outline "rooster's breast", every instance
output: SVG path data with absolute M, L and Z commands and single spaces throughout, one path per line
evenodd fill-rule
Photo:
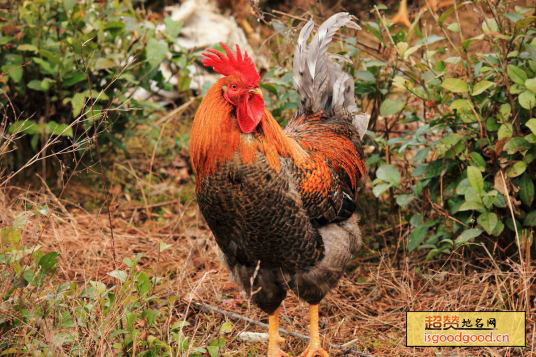
M 324 251 L 323 243 L 318 231 L 312 224 L 290 173 L 290 163 L 283 160 L 279 172 L 271 168 L 260 154 L 258 158 L 253 164 L 243 164 L 237 159 L 224 164 L 214 173 L 203 179 L 197 194 L 198 202 L 202 213 L 215 236 L 217 243 L 231 264 L 238 263 L 248 266 L 259 266 L 269 268 L 280 268 L 290 273 L 310 268 L 322 259 Z

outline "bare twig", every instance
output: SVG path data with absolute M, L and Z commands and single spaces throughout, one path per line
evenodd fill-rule
M 111 207 L 110 201 L 108 201 L 108 218 L 110 229 L 111 238 L 112 246 L 112 254 L 113 258 L 114 270 L 117 269 L 116 249 L 115 248 L 115 240 L 113 226 L 111 214 L 111 210 L 110 205 Z

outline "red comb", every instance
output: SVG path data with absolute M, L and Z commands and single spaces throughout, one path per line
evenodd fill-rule
M 236 58 L 230 49 L 222 42 L 221 45 L 225 51 L 227 56 L 224 54 L 212 48 L 207 49 L 208 52 L 202 53 L 205 57 L 202 61 L 203 65 L 207 67 L 212 67 L 214 71 L 226 76 L 231 75 L 238 75 L 245 84 L 256 87 L 259 85 L 260 77 L 251 58 L 248 55 L 246 51 L 243 56 L 237 43 L 236 47 Z

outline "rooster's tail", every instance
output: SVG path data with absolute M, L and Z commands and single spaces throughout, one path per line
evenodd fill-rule
M 359 30 L 360 28 L 353 20 L 351 15 L 345 12 L 341 12 L 332 16 L 321 25 L 311 41 L 307 43 L 315 24 L 311 19 L 301 30 L 295 50 L 294 61 L 294 81 L 301 100 L 300 109 L 300 114 L 311 114 L 323 111 L 329 112 L 333 111 L 336 117 L 349 119 L 353 122 L 362 138 L 367 129 L 369 118 L 368 114 L 360 113 L 355 102 L 353 78 L 347 73 L 342 70 L 341 66 L 332 60 L 327 50 L 328 46 L 337 30 L 344 26 Z

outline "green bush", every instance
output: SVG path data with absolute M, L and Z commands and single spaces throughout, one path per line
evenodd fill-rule
M 493 13 L 494 17 L 481 19 L 482 33 L 467 39 L 458 23 L 456 11 L 466 11 L 464 6 L 453 7 L 435 19 L 442 35 L 424 36 L 416 24 L 411 30 L 411 38 L 403 31 L 396 32 L 386 26 L 384 20 L 368 23 L 368 29 L 383 45 L 396 51 L 396 67 L 380 73 L 369 73 L 375 82 L 386 81 L 391 84 L 390 93 L 381 102 L 378 113 L 386 119 L 385 132 L 371 133 L 377 150 L 368 160 L 369 167 L 376 168 L 373 191 L 379 199 L 391 195 L 412 227 L 408 239 L 408 250 L 427 249 L 429 259 L 440 253 L 449 253 L 453 248 L 473 242 L 479 235 L 485 241 L 498 242 L 501 236 L 505 247 L 519 245 L 521 249 L 530 247 L 533 228 L 536 224 L 536 212 L 534 204 L 534 185 L 536 149 L 536 31 L 533 25 L 536 19 L 530 10 L 501 1 L 500 8 L 489 12 L 479 7 L 480 13 Z M 394 126 L 404 128 L 401 134 L 389 133 Z M 464 2 L 465 6 L 482 6 L 476 2 Z
M 192 56 L 172 44 L 181 29 L 181 24 L 168 18 L 164 18 L 165 31 L 156 31 L 156 24 L 142 19 L 129 1 L 113 1 L 39 0 L 33 1 L 15 2 L 5 14 L 6 22 L 0 29 L 0 110 L 10 119 L 9 132 L 23 137 L 18 143 L 26 155 L 18 160 L 24 163 L 27 156 L 40 150 L 53 139 L 55 152 L 78 151 L 87 148 L 90 143 L 98 139 L 101 144 L 113 143 L 117 147 L 123 148 L 121 137 L 136 124 L 151 117 L 154 111 L 163 109 L 155 100 L 137 100 L 133 98 L 134 89 L 142 87 L 152 95 L 159 90 L 168 90 L 186 94 L 190 81 L 188 66 L 192 61 Z M 158 66 L 163 62 L 167 63 L 171 73 L 165 76 Z M 178 89 L 168 82 L 174 75 L 178 80 Z

